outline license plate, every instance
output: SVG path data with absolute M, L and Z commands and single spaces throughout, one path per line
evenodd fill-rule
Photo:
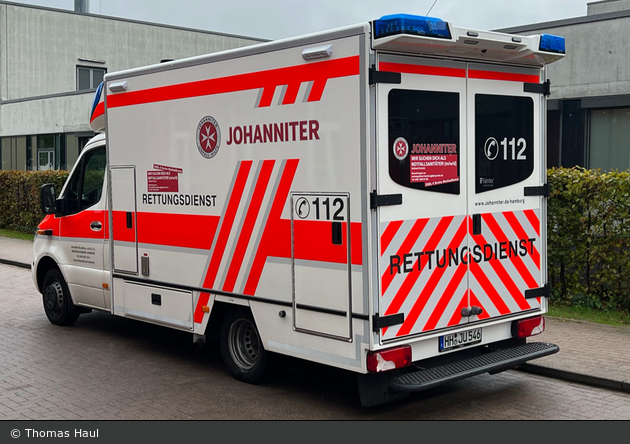
M 475 344 L 480 343 L 482 339 L 482 329 L 479 328 L 469 330 L 440 336 L 439 341 L 439 350 L 440 352 Z

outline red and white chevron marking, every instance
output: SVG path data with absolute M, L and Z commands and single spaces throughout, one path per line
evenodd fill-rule
M 381 292 L 380 311 L 385 316 L 404 312 L 405 320 L 403 324 L 382 329 L 382 340 L 424 332 L 468 322 L 467 318 L 461 318 L 461 308 L 474 305 L 482 307 L 484 312 L 477 319 L 504 315 L 538 307 L 540 303 L 539 299 L 524 300 L 525 289 L 539 287 L 541 282 L 540 261 L 540 226 L 538 210 L 483 214 L 482 235 L 472 236 L 472 219 L 467 215 L 381 223 Z

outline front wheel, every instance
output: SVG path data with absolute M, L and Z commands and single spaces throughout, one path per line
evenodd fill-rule
M 264 349 L 252 316 L 249 311 L 242 309 L 232 309 L 225 316 L 221 325 L 220 344 L 222 358 L 228 370 L 233 377 L 239 380 L 250 383 L 257 383 L 264 379 L 267 371 L 269 355 Z
M 65 326 L 73 324 L 78 318 L 80 313 L 75 307 L 70 297 L 68 287 L 60 271 L 54 268 L 48 271 L 44 278 L 42 288 L 43 303 L 45 312 L 50 322 L 56 325 L 60 325 Z

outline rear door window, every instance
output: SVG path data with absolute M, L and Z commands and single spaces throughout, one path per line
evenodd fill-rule
M 518 183 L 528 178 L 532 173 L 534 168 L 533 149 L 533 102 L 530 97 L 510 96 L 483 94 L 475 94 L 475 193 L 481 193 L 497 189 Z
M 403 186 L 420 190 L 453 194 L 460 194 L 460 124 L 459 93 L 431 91 L 394 89 L 390 91 L 388 96 L 389 138 L 389 174 L 393 181 Z

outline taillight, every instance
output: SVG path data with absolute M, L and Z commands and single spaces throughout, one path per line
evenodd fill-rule
M 407 345 L 404 346 L 378 351 L 369 352 L 367 358 L 367 365 L 368 371 L 373 373 L 386 371 L 409 366 L 411 363 L 411 347 Z
M 512 325 L 512 336 L 519 338 L 524 338 L 542 333 L 545 328 L 545 324 L 543 316 L 537 316 L 535 317 L 514 321 Z

